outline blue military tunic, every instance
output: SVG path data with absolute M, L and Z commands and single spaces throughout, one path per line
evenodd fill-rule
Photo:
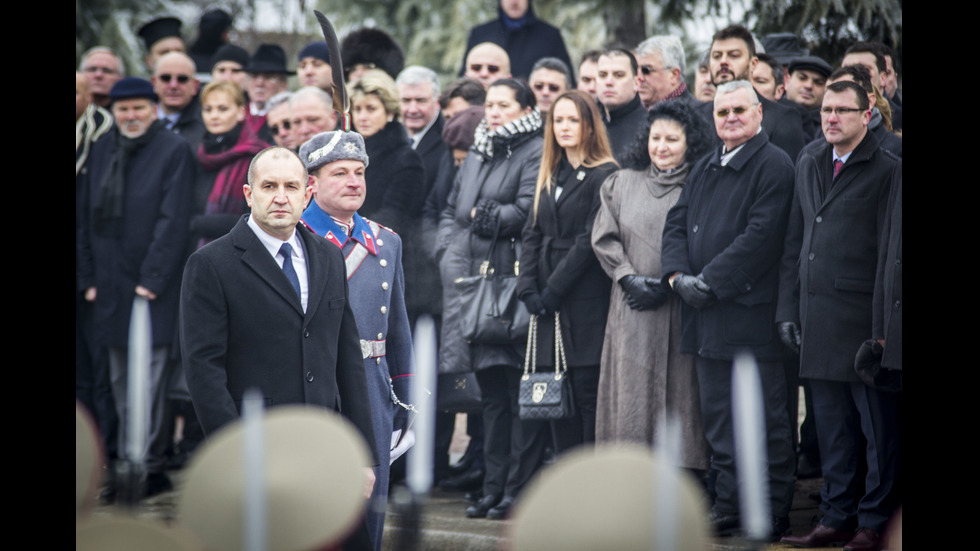
M 395 404 L 395 398 L 408 405 L 408 381 L 413 353 L 410 329 L 404 301 L 404 278 L 402 266 L 402 242 L 400 237 L 390 230 L 355 213 L 350 238 L 346 231 L 318 206 L 314 200 L 304 212 L 302 220 L 311 230 L 341 248 L 346 262 L 350 301 L 360 337 L 372 415 L 376 449 L 379 465 L 375 468 L 376 482 L 366 520 L 375 548 L 380 550 L 388 488 L 392 430 L 405 429 L 407 410 Z

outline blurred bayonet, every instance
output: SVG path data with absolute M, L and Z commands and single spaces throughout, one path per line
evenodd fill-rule
M 315 14 L 321 27 L 329 52 L 332 71 L 333 85 L 333 109 L 340 113 L 341 127 L 344 131 L 350 131 L 351 127 L 350 107 L 349 99 L 347 93 L 344 75 L 344 68 L 341 56 L 339 41 L 335 30 L 329 19 L 322 13 L 315 10 Z

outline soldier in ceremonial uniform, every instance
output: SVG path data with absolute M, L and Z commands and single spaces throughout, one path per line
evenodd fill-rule
M 314 199 L 303 213 L 302 220 L 306 226 L 341 249 L 346 262 L 350 301 L 358 328 L 376 440 L 374 444 L 380 464 L 375 468 L 376 482 L 366 521 L 375 549 L 380 550 L 389 475 L 389 463 L 410 445 L 411 435 L 406 442 L 410 364 L 413 352 L 409 325 L 404 300 L 404 282 L 401 238 L 389 229 L 356 214 L 366 196 L 365 172 L 368 162 L 363 137 L 358 133 L 335 131 L 317 134 L 300 147 L 300 156 L 308 168 L 314 190 Z

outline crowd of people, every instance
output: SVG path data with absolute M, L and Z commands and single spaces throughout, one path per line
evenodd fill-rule
M 439 326 L 438 373 L 473 373 L 480 401 L 467 417 L 470 446 L 458 464 L 450 465 L 448 450 L 456 412 L 437 414 L 434 477 L 444 488 L 466 490 L 466 517 L 505 519 L 538 469 L 578 447 L 625 441 L 663 447 L 668 425 L 680 426 L 676 462 L 700 481 L 711 507 L 709 523 L 717 536 L 736 534 L 741 526 L 731 374 L 735 357 L 749 352 L 761 378 L 772 538 L 804 548 L 841 544 L 851 551 L 880 550 L 886 525 L 901 503 L 901 99 L 895 52 L 882 43 L 855 42 L 840 61 L 812 56 L 792 34 L 757 38 L 739 24 L 719 29 L 692 72 L 679 36 L 653 36 L 636 45 L 589 50 L 574 67 L 557 28 L 537 18 L 529 1 L 501 0 L 498 19 L 472 28 L 459 77 L 445 87 L 433 69 L 405 65 L 406 54 L 388 34 L 372 27 L 353 31 L 340 44 L 341 67 L 324 41 L 300 48 L 294 72 L 281 45 L 261 44 L 252 54 L 226 40 L 231 21 L 220 9 L 202 17 L 202 38 L 188 49 L 176 18 L 159 18 L 141 27 L 150 79 L 129 76 L 117 53 L 100 45 L 85 51 L 76 74 L 76 397 L 95 415 L 109 458 L 125 458 L 130 311 L 137 296 L 148 300 L 152 326 L 146 496 L 172 488 L 166 471 L 181 467 L 199 442 L 239 416 L 244 390 L 257 385 L 270 405 L 305 403 L 338 410 L 356 424 L 373 452 L 367 520 L 348 545 L 380 550 L 388 485 L 401 477 L 398 459 L 410 445 L 411 330 L 421 315 L 433 315 Z M 537 366 L 554 370 L 556 328 L 562 337 L 575 415 L 550 422 L 521 418 L 518 395 L 527 337 L 507 342 L 471 342 L 463 331 L 467 305 L 455 283 L 487 266 L 517 279 L 517 306 L 538 317 Z M 787 534 L 795 477 L 822 476 L 821 519 L 809 534 Z M 336 71 L 345 75 L 352 133 L 334 107 Z M 798 386 L 805 389 L 807 420 L 797 434 Z

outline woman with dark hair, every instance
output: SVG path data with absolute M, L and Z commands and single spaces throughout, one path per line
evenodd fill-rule
M 548 114 L 544 132 L 544 146 L 541 165 L 537 178 L 532 212 L 523 231 L 518 290 L 520 297 L 530 313 L 540 315 L 538 330 L 537 365 L 542 368 L 554 365 L 554 311 L 560 311 L 561 327 L 575 405 L 574 417 L 551 422 L 556 452 L 562 452 L 580 444 L 595 442 L 595 417 L 601 354 L 611 282 L 597 261 L 591 242 L 593 222 L 599 207 L 599 189 L 603 181 L 618 168 L 611 154 L 608 138 L 597 107 L 587 92 L 573 90 L 560 95 Z
M 593 227 L 592 244 L 603 270 L 619 285 L 613 285 L 602 354 L 597 413 L 596 437 L 598 441 L 628 441 L 663 445 L 666 422 L 671 420 L 680 430 L 679 465 L 701 471 L 709 467 L 709 450 L 702 429 L 698 383 L 692 356 L 680 353 L 681 320 L 679 299 L 661 286 L 660 260 L 662 231 L 667 213 L 678 199 L 691 167 L 711 142 L 704 122 L 688 105 L 675 101 L 657 103 L 647 117 L 646 128 L 630 158 L 631 168 L 619 171 L 603 183 L 601 191 L 601 205 Z
M 547 425 L 540 422 L 522 422 L 518 415 L 517 393 L 522 363 L 522 344 L 469 344 L 463 337 L 461 327 L 461 300 L 453 282 L 458 278 L 477 274 L 493 248 L 492 264 L 498 274 L 512 274 L 518 255 L 518 241 L 532 202 L 535 182 L 541 160 L 541 121 L 534 96 L 526 85 L 514 79 L 500 79 L 488 88 L 485 103 L 485 115 L 476 130 L 473 147 L 460 166 L 439 225 L 437 251 L 444 290 L 442 338 L 440 353 L 440 374 L 474 370 L 482 392 L 485 435 L 484 451 L 486 467 L 482 499 L 466 510 L 468 517 L 505 518 L 513 499 L 542 462 Z
M 199 172 L 198 184 L 195 189 L 195 213 L 192 217 L 190 228 L 195 248 L 202 246 L 207 242 L 228 233 L 248 209 L 245 201 L 243 187 L 246 182 L 248 167 L 254 155 L 270 145 L 256 136 L 251 128 L 244 124 L 246 105 L 244 95 L 239 87 L 231 81 L 222 81 L 209 83 L 200 94 L 202 117 L 206 131 L 196 155 L 203 170 Z

